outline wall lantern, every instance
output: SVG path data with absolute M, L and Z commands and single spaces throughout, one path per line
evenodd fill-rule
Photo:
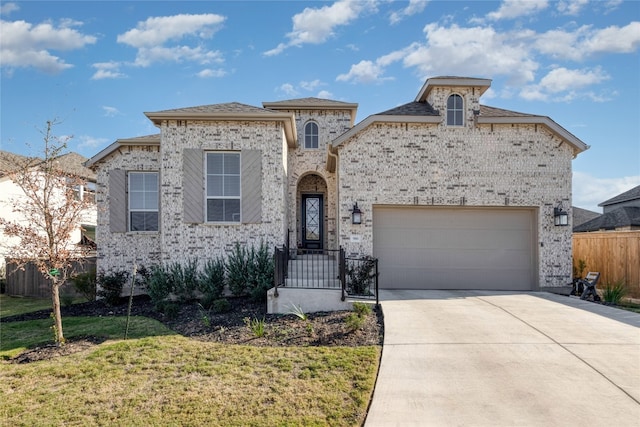
M 355 202 L 352 212 L 352 224 L 361 224 L 362 220 L 362 212 L 359 208 L 357 202 Z
M 562 209 L 562 204 L 563 203 L 559 202 L 557 207 L 554 208 L 554 225 L 557 226 L 567 226 L 568 224 L 568 213 Z

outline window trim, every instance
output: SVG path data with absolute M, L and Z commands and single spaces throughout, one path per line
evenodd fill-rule
M 204 187 L 204 224 L 215 224 L 234 225 L 242 223 L 242 177 L 242 151 L 219 150 L 219 151 L 204 151 L 204 179 L 205 183 Z M 209 182 L 208 178 L 209 174 L 208 167 L 208 156 L 211 154 L 234 154 L 238 156 L 238 196 L 208 196 L 209 191 L 208 190 Z M 239 205 L 238 221 L 209 220 L 208 201 L 211 200 L 238 200 Z M 228 176 L 237 176 L 234 174 L 228 174 Z M 226 176 L 227 174 L 222 173 L 222 176 Z
M 446 118 L 446 122 L 447 126 L 465 126 L 464 107 L 464 97 L 457 93 L 451 93 L 447 98 Z M 449 102 L 452 98 L 455 99 L 454 97 L 458 97 L 461 101 L 461 105 L 460 109 L 454 108 L 449 108 Z M 460 112 L 460 119 L 461 123 L 456 123 L 456 113 Z M 449 118 L 450 112 L 453 113 L 453 123 L 450 123 Z
M 160 179 L 158 171 L 148 171 L 132 170 L 127 172 L 127 193 L 126 197 L 127 205 L 127 231 L 130 232 L 157 233 L 160 229 L 160 214 L 159 210 L 160 202 Z M 132 192 L 131 187 L 131 176 L 135 174 L 156 174 L 156 181 L 157 205 L 155 209 L 131 209 L 131 196 Z M 155 212 L 157 215 L 157 230 L 132 230 L 132 223 L 131 214 L 137 212 Z M 143 189 L 143 195 L 147 192 Z
M 304 148 L 310 150 L 315 150 L 320 149 L 319 138 L 319 126 L 317 122 L 313 120 L 310 120 L 305 123 L 304 128 Z M 310 125 L 315 125 L 315 129 L 316 145 L 315 147 L 311 146 L 308 146 L 307 142 L 307 138 L 308 134 L 312 139 L 314 135 L 312 132 L 308 132 L 307 129 L 313 127 Z

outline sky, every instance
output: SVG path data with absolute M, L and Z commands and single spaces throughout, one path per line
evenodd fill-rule
M 405 1 L 375 0 L 345 1 L 4 1 L 0 1 L 0 150 L 29 155 L 41 154 L 42 133 L 48 121 L 54 121 L 53 135 L 69 139 L 68 148 L 90 158 L 117 139 L 159 133 L 143 112 L 237 101 L 261 108 L 262 102 L 309 97 L 325 98 L 359 104 L 356 124 L 369 116 L 412 101 L 428 77 L 456 76 L 492 79 L 492 86 L 481 98 L 481 104 L 526 113 L 547 116 L 592 147 L 573 160 L 573 205 L 602 213 L 599 203 L 640 184 L 640 1 L 603 0 Z

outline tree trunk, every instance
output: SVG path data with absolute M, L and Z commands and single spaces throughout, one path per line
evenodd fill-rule
M 59 283 L 55 276 L 52 280 L 52 300 L 54 320 L 54 324 L 55 340 L 58 346 L 64 345 L 65 341 L 63 334 L 62 320 L 61 313 L 59 294 Z

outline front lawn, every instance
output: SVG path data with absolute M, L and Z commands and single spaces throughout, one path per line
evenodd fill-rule
M 12 321 L 0 320 L 0 359 L 0 408 L 0 425 L 157 425 L 294 426 L 311 425 L 362 426 L 373 390 L 381 351 L 381 346 L 260 346 L 225 344 L 180 336 L 157 320 L 140 316 L 132 317 L 127 341 L 123 340 L 125 317 L 117 316 L 63 317 L 66 337 L 91 336 L 107 339 L 102 344 L 89 346 L 77 353 L 24 364 L 11 363 L 8 359 L 29 348 L 52 340 L 51 319 Z M 18 313 L 12 308 L 11 315 Z

